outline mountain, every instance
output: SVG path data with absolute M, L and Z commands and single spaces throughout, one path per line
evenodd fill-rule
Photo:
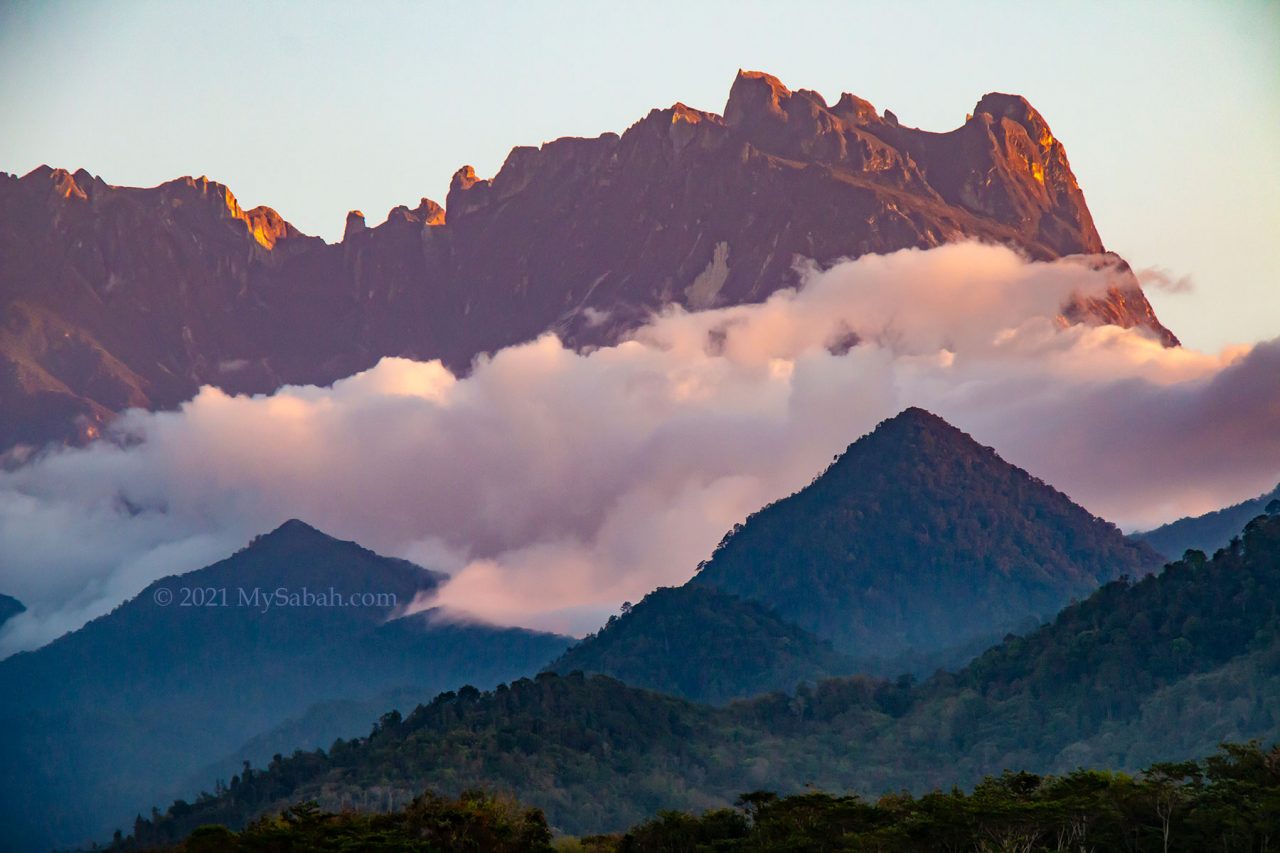
M 403 687 L 391 689 L 363 699 L 344 699 L 320 702 L 267 730 L 256 733 L 226 755 L 188 774 L 178 788 L 185 791 L 198 791 L 211 779 L 227 779 L 241 772 L 245 761 L 257 766 L 264 766 L 277 755 L 289 755 L 298 750 L 308 751 L 328 748 L 338 737 L 348 737 L 365 732 L 389 711 L 411 710 L 425 698 L 420 689 Z
M 9 842 L 22 849 L 79 844 L 123 825 L 157 801 L 185 793 L 180 784 L 192 774 L 239 752 L 247 741 L 324 702 L 369 700 L 398 688 L 424 698 L 465 680 L 490 685 L 534 670 L 566 648 L 565 638 L 519 630 L 444 623 L 427 614 L 392 619 L 418 592 L 435 588 L 443 577 L 405 561 L 382 557 L 351 542 L 338 541 L 297 520 L 288 522 L 227 559 L 194 573 L 161 579 L 108 614 L 42 648 L 0 661 L 0 764 L 7 768 L 0 785 L 0 819 Z M 349 717 L 330 721 L 341 728 L 311 727 L 312 739 L 352 734 Z M 369 717 L 355 731 L 367 730 Z
M 864 661 L 894 662 L 904 656 L 936 654 L 1047 620 L 1068 602 L 1123 574 L 1143 574 L 1160 566 L 1159 557 L 1147 547 L 1126 541 L 1117 528 L 1085 511 L 1061 493 L 1004 460 L 940 418 L 918 408 L 909 408 L 857 441 L 806 488 L 755 513 L 728 533 L 691 582 L 765 604 L 785 619 L 833 643 L 838 650 Z
M 0 594 L 0 627 L 9 619 L 25 611 L 25 606 L 18 600 L 10 596 Z
M 759 511 L 731 530 L 684 588 L 656 591 L 574 647 L 549 667 L 562 675 L 577 669 L 702 702 L 718 703 L 854 672 L 927 674 L 964 663 L 1012 631 L 1034 629 L 1071 601 L 1124 574 L 1142 575 L 1160 566 L 1159 556 L 1143 543 L 1129 542 L 1113 527 L 930 413 L 911 407 L 856 442 L 806 488 Z
M 763 606 L 710 588 L 688 585 L 680 588 L 660 588 L 569 650 L 548 668 L 563 674 L 577 670 L 610 675 L 630 684 L 714 704 L 769 692 L 795 689 L 798 684 L 856 672 L 856 663 L 806 631 L 784 621 Z
M 868 794 L 969 784 L 1013 766 L 1033 772 L 1068 772 L 1082 765 L 1135 769 L 1154 761 L 1185 760 L 1208 754 L 1191 741 L 1208 736 L 1274 742 L 1280 738 L 1280 516 L 1252 521 L 1237 544 L 1208 559 L 1197 553 L 1139 581 L 1115 580 L 1028 636 L 1009 638 L 957 673 L 941 672 L 919 685 L 856 677 L 715 708 L 633 687 L 604 676 L 542 674 L 486 693 L 470 688 L 444 694 L 406 716 L 387 715 L 369 737 L 338 743 L 327 753 L 299 754 L 232 778 L 226 790 L 172 806 L 165 815 L 138 824 L 139 839 L 178 840 L 200 823 L 217 822 L 240 827 L 250 816 L 312 798 L 330 810 L 361 803 L 394 809 L 426 790 L 450 793 L 476 787 L 506 791 L 545 811 L 553 827 L 576 833 L 621 829 L 666 808 L 701 809 L 728 806 L 744 790 L 796 792 L 809 786 Z M 1139 738 L 1115 739 L 1115 733 L 1145 725 Z
M 1272 491 L 1255 498 L 1196 517 L 1186 517 L 1146 532 L 1132 534 L 1130 538 L 1145 542 L 1168 559 L 1176 559 L 1189 549 L 1200 550 L 1210 554 L 1227 545 L 1232 537 L 1251 519 L 1275 510 L 1269 508 L 1272 502 L 1280 499 L 1280 484 Z
M 113 186 L 87 172 L 42 167 L 22 177 L 0 174 L 0 332 L 0 446 L 88 440 L 126 406 L 172 407 L 206 383 L 235 392 L 267 392 L 287 383 L 327 383 L 393 355 L 441 359 L 464 370 L 475 355 L 554 331 L 574 346 L 612 342 L 667 302 L 694 308 L 758 301 L 796 281 L 796 256 L 827 264 L 842 258 L 970 239 L 1011 245 L 1040 260 L 1084 253 L 1114 267 L 1118 284 L 1109 294 L 1063 306 L 1068 319 L 1144 327 L 1171 346 L 1177 341 L 1159 322 L 1124 261 L 1106 254 L 1060 141 L 1039 113 L 1019 96 L 988 93 L 961 127 L 942 134 L 913 129 L 848 93 L 831 106 L 815 91 L 792 91 L 767 73 L 739 72 L 722 115 L 678 105 L 653 111 L 624 132 L 513 148 L 497 175 L 483 180 L 468 166 L 455 173 L 444 207 L 430 200 L 395 208 L 374 228 L 353 211 L 338 245 L 302 234 L 269 207 L 244 210 L 228 187 L 206 178 L 181 178 L 149 189 Z

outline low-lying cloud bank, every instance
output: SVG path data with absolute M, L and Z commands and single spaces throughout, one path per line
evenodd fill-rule
M 565 349 L 553 335 L 499 352 L 461 380 L 439 365 L 392 358 L 328 388 L 289 387 L 269 396 L 235 397 L 207 387 L 175 413 L 130 412 L 117 423 L 116 440 L 52 453 L 0 477 L 0 591 L 18 596 L 30 608 L 0 633 L 0 654 L 38 645 L 115 606 L 154 578 L 207 565 L 291 516 L 329 532 L 454 574 L 435 604 L 498 622 L 578 632 L 592 629 L 623 600 L 687 579 L 728 527 L 769 501 L 803 486 L 849 443 L 909 404 L 936 412 L 1104 517 L 1128 527 L 1143 527 L 1261 493 L 1280 477 L 1280 340 L 1211 354 L 1163 347 L 1142 333 L 1111 327 L 1063 326 L 1056 315 L 1070 294 L 1099 292 L 1112 274 L 1071 260 L 1031 264 L 1005 248 L 963 244 L 859 259 L 806 274 L 804 286 L 757 305 L 658 316 L 626 343 L 582 354 Z

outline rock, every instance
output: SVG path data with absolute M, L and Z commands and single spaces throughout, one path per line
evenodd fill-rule
M 465 165 L 453 177 L 444 208 L 428 199 L 394 209 L 384 223 L 369 229 L 360 211 L 349 213 L 341 245 L 303 235 L 269 207 L 243 211 L 228 187 L 206 178 L 181 178 L 150 189 L 111 186 L 87 173 L 41 167 L 21 178 L 0 175 L 0 312 L 24 330 L 0 329 L 0 411 L 0 447 L 91 438 L 123 405 L 173 406 L 209 382 L 234 392 L 267 392 L 284 383 L 326 383 L 370 366 L 385 354 L 437 359 L 464 371 L 476 355 L 555 331 L 574 347 L 614 342 L 666 302 L 694 307 L 755 302 L 796 283 L 795 258 L 826 262 L 970 238 L 1009 245 L 1038 260 L 1080 255 L 1114 266 L 1116 286 L 1107 295 L 1064 305 L 1065 320 L 1144 327 L 1174 346 L 1124 262 L 1108 259 L 1061 143 L 1038 112 L 1019 96 L 995 93 L 981 97 L 970 119 L 952 131 L 937 134 L 903 126 L 894 115 L 846 92 L 832 106 L 810 89 L 791 90 L 769 74 L 741 70 L 731 86 L 723 117 L 680 104 L 652 111 L 624 132 L 515 148 L 492 181 Z

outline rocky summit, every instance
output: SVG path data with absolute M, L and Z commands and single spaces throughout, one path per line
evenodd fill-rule
M 757 301 L 795 282 L 797 257 L 819 262 L 972 239 L 1011 245 L 1035 259 L 1094 254 L 1118 272 L 1110 293 L 1063 307 L 1066 319 L 1145 328 L 1169 346 L 1178 342 L 1158 321 L 1127 265 L 1107 256 L 1063 147 L 1041 115 L 1020 96 L 988 93 L 959 128 L 942 134 L 915 129 L 849 93 L 831 105 L 815 91 L 789 89 L 769 74 L 742 71 L 733 82 L 723 116 L 678 104 L 650 113 L 624 132 L 514 148 L 496 176 L 481 179 L 469 165 L 455 173 L 444 207 L 429 199 L 392 209 L 383 223 L 370 228 L 359 210 L 348 215 L 342 241 L 334 245 L 300 233 L 271 208 L 242 209 L 229 188 L 205 178 L 183 178 L 148 189 L 113 186 L 88 173 L 42 167 L 24 176 L 0 176 L 0 448 L 92 439 L 124 407 L 172 407 L 206 383 L 234 392 L 268 392 L 286 383 L 330 382 L 392 355 L 440 359 L 462 371 L 476 355 L 554 331 L 574 346 L 614 342 L 664 303 L 700 308 Z

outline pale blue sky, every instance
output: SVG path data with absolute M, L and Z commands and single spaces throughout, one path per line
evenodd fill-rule
M 791 86 L 817 89 L 832 101 L 845 89 L 894 110 L 904 123 L 939 131 L 957 126 L 985 91 L 1026 94 L 1064 142 L 1106 244 L 1139 267 L 1160 266 L 1195 282 L 1191 294 L 1150 293 L 1163 320 L 1191 345 L 1208 348 L 1280 335 L 1280 2 L 1207 2 L 732 3 L 684 1 L 607 6 L 602 3 L 226 3 L 194 4 L 104 2 L 0 3 L 0 169 L 22 174 L 40 164 L 87 169 L 114 184 L 152 185 L 183 174 L 206 174 L 229 185 L 245 207 L 267 203 L 303 230 L 335 240 L 348 209 L 362 208 L 373 225 L 393 206 L 427 195 L 442 202 L 450 175 L 463 163 L 491 176 L 513 145 L 624 129 L 650 109 L 679 101 L 720 112 L 737 67 L 766 69 Z

